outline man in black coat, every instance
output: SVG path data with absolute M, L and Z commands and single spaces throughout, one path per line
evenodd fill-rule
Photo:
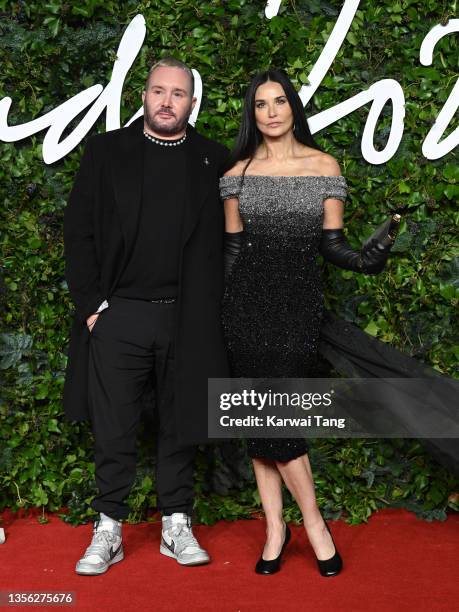
M 90 505 L 101 515 L 95 523 L 92 542 L 75 568 L 78 574 L 98 575 L 123 558 L 121 526 L 130 511 L 125 501 L 135 479 L 137 430 L 144 396 L 153 387 L 159 422 L 156 483 L 158 505 L 163 514 L 160 552 L 187 566 L 209 562 L 209 556 L 192 534 L 190 517 L 193 500 L 193 464 L 196 444 L 207 441 L 207 378 L 229 376 L 220 319 L 220 303 L 223 291 L 222 245 L 224 222 L 217 184 L 228 153 L 224 147 L 198 134 L 188 121 L 195 103 L 193 72 L 183 63 L 169 57 L 155 64 L 150 71 L 143 96 L 144 115 L 128 127 L 89 138 L 64 216 L 64 240 L 67 284 L 76 309 L 71 335 L 64 393 L 64 409 L 68 420 L 91 420 L 95 441 L 95 473 L 99 493 Z

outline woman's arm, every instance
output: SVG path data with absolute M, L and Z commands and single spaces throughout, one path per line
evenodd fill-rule
M 354 251 L 347 241 L 343 231 L 344 202 L 335 198 L 328 198 L 323 203 L 324 209 L 323 226 L 319 252 L 327 260 L 341 268 L 368 274 L 377 274 L 383 270 L 390 251 L 390 247 L 385 247 L 377 242 L 369 248 L 358 251 Z M 327 165 L 325 175 L 330 176 L 341 175 L 338 163 L 328 155 Z
M 239 211 L 239 202 L 237 198 L 230 198 L 224 201 L 225 223 L 224 246 L 224 269 L 225 281 L 227 281 L 231 273 L 233 265 L 237 258 L 242 247 L 243 235 L 243 226 Z
M 225 281 L 227 281 L 231 273 L 232 268 L 237 257 L 242 247 L 243 235 L 243 225 L 239 210 L 239 200 L 236 196 L 224 200 L 225 229 L 224 240 L 224 263 Z M 238 176 L 240 173 L 238 164 L 226 173 L 225 176 Z
M 243 231 L 243 226 L 239 211 L 239 200 L 236 198 L 229 198 L 224 201 L 225 227 L 225 233 L 232 233 L 239 232 Z
M 343 229 L 344 206 L 344 202 L 338 198 L 329 197 L 324 200 L 323 205 L 324 214 L 323 219 L 323 229 Z M 321 171 L 324 176 L 341 176 L 341 170 L 337 161 L 330 155 L 327 154 L 322 157 Z
M 239 211 L 239 199 L 236 197 L 231 197 L 224 200 L 225 228 L 225 232 L 232 233 L 243 231 L 243 226 Z M 240 176 L 243 170 L 244 165 L 245 165 L 243 161 L 239 161 L 230 169 L 224 173 L 224 176 Z

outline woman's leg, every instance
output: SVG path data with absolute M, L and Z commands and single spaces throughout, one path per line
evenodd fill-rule
M 253 465 L 261 501 L 266 519 L 266 530 L 267 540 L 262 554 L 263 560 L 271 560 L 276 558 L 279 554 L 283 544 L 285 535 L 284 526 L 284 522 L 282 514 L 283 507 L 282 492 L 282 479 L 274 461 L 258 458 L 252 458 Z
M 331 536 L 327 529 L 317 504 L 311 468 L 308 455 L 306 454 L 285 463 L 276 462 L 276 466 L 286 485 L 298 504 L 302 513 L 305 529 L 309 540 L 318 559 L 323 560 L 328 559 L 334 555 L 335 549 Z

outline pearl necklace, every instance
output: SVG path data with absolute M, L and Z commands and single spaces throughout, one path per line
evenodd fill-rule
M 181 144 L 185 141 L 186 137 L 186 132 L 182 138 L 176 141 L 169 142 L 157 139 L 152 136 L 146 132 L 144 130 L 144 136 L 151 141 L 162 146 L 176 146 Z

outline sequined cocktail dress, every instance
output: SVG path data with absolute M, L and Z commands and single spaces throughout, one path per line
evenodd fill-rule
M 225 176 L 220 179 L 220 191 L 222 199 L 237 197 L 245 232 L 243 247 L 234 264 L 223 302 L 223 322 L 233 376 L 247 378 L 294 378 L 313 377 L 318 346 L 323 304 L 321 274 L 317 258 L 323 223 L 323 200 L 330 197 L 346 201 L 347 185 L 344 176 L 267 176 L 247 175 L 243 178 L 236 176 Z M 262 457 L 279 461 L 288 461 L 308 452 L 307 442 L 302 439 L 248 439 L 248 452 L 251 457 Z

